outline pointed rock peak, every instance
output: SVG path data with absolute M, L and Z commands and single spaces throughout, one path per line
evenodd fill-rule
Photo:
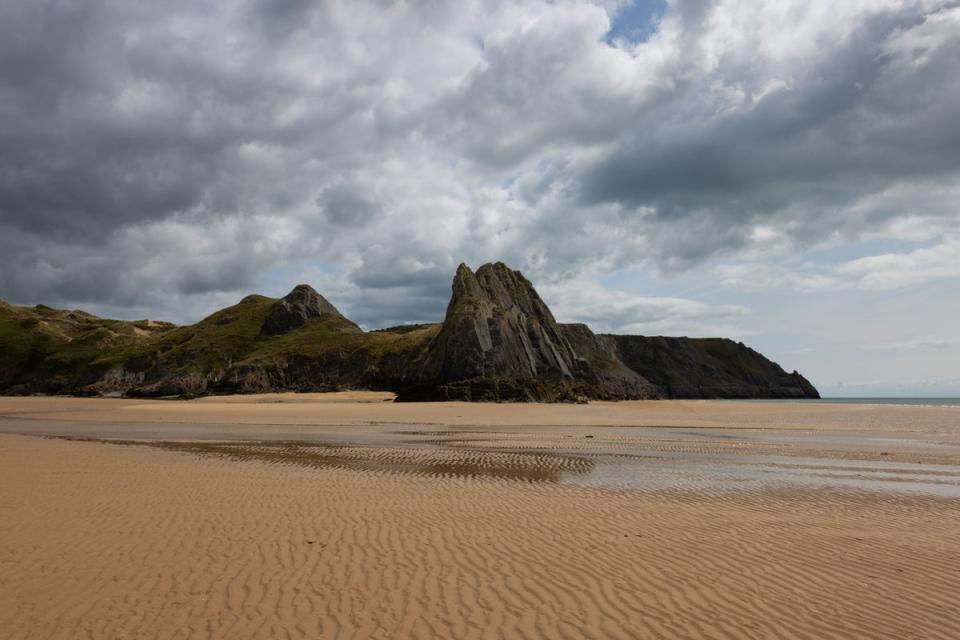
M 551 313 L 525 278 L 502 263 L 487 263 L 474 272 L 464 265 L 459 266 L 453 282 L 453 294 L 428 367 L 445 380 L 461 380 L 482 377 L 505 379 L 532 379 L 543 373 L 558 376 L 570 376 L 575 356 L 558 329 Z
M 304 284 L 299 284 L 292 289 L 281 301 L 289 307 L 303 307 L 309 317 L 324 315 L 332 315 L 343 317 L 339 310 L 314 289 L 310 285 Z
M 282 300 L 292 304 L 301 303 L 307 304 L 314 303 L 321 300 L 328 305 L 331 304 L 322 297 L 314 288 L 307 284 L 297 284 Z
M 459 300 L 467 298 L 474 298 L 483 295 L 483 291 L 475 273 L 465 264 L 461 263 L 458 268 L 452 284 L 453 294 L 451 301 L 452 304 Z
M 484 264 L 478 268 L 475 275 L 478 290 L 482 291 L 483 295 L 494 304 L 504 309 L 517 307 L 525 313 L 542 318 L 551 323 L 555 320 L 531 283 L 521 272 L 510 268 L 502 262 Z
M 317 291 L 313 287 L 308 284 L 297 284 L 285 298 L 289 298 L 293 296 L 302 295 L 319 295 Z
M 261 333 L 265 335 L 279 335 L 287 333 L 305 324 L 308 319 L 316 317 L 329 316 L 345 319 L 343 315 L 327 300 L 309 285 L 299 284 L 291 292 L 271 306 L 267 316 L 261 328 Z
M 505 285 L 518 286 L 532 290 L 533 286 L 523 275 L 520 271 L 512 269 L 502 262 L 497 262 L 493 263 L 486 263 L 476 270 L 476 277 L 485 281 L 499 281 Z

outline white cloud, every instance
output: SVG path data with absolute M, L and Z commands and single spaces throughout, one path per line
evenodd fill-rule
M 852 278 L 856 285 L 868 289 L 892 289 L 944 278 L 960 278 L 960 240 L 952 239 L 928 248 L 917 249 L 909 252 L 884 254 L 859 258 L 845 263 L 837 268 L 837 272 Z
M 875 343 L 860 345 L 860 348 L 873 351 L 914 351 L 918 350 L 929 351 L 943 351 L 953 349 L 960 346 L 960 338 L 952 337 L 923 337 L 904 340 Z
M 939 237 L 933 245 L 906 251 L 869 255 L 833 264 L 819 264 L 808 260 L 800 263 L 778 262 L 776 255 L 770 259 L 756 259 L 717 264 L 711 271 L 719 284 L 737 290 L 755 292 L 777 289 L 811 292 L 852 289 L 867 290 L 891 290 L 938 280 L 960 278 L 960 239 Z M 903 239 L 915 242 L 928 239 L 928 232 L 922 229 L 914 229 L 915 225 L 910 219 L 897 226 L 906 229 Z M 876 234 L 875 237 L 886 238 L 887 234 Z
M 673 297 L 646 297 L 609 289 L 593 281 L 583 278 L 556 284 L 538 287 L 542 297 L 551 308 L 559 322 L 584 322 L 599 332 L 664 335 L 718 336 L 737 337 L 743 334 L 733 326 L 736 320 L 748 314 L 749 309 L 738 305 L 710 305 L 696 300 Z
M 744 291 L 754 292 L 775 289 L 790 289 L 800 291 L 811 292 L 842 288 L 849 285 L 845 281 L 809 264 L 793 267 L 788 267 L 772 262 L 744 262 L 731 264 L 720 264 L 713 268 L 713 274 L 721 285 Z

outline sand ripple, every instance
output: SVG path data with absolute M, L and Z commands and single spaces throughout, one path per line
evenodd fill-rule
M 495 473 L 425 475 L 370 466 L 278 464 L 268 451 L 215 451 L 204 457 L 181 451 L 0 435 L 0 637 L 15 639 L 54 638 L 762 638 L 960 638 L 960 501 L 930 497 L 830 491 L 612 491 L 538 482 L 523 482 Z M 335 454 L 339 460 L 377 458 L 450 466 L 445 453 L 342 448 L 292 452 L 305 457 Z M 530 465 L 498 452 L 478 452 L 473 464 L 486 470 Z M 579 457 L 532 454 L 545 469 L 577 469 Z

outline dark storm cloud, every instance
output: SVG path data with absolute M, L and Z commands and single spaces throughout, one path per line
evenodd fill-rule
M 179 215 L 217 215 L 253 207 L 271 192 L 289 186 L 271 181 L 252 185 L 253 172 L 242 164 L 244 145 L 254 142 L 279 146 L 296 155 L 309 145 L 309 131 L 343 121 L 357 105 L 344 95 L 331 95 L 302 117 L 283 119 L 282 114 L 297 100 L 311 99 L 310 90 L 270 68 L 270 42 L 261 42 L 251 34 L 209 32 L 211 17 L 198 7 L 195 14 L 176 15 L 191 10 L 191 4 L 171 6 L 170 15 L 141 5 L 96 3 L 13 2 L 0 7 L 0 88 L 2 128 L 0 151 L 0 215 L 4 224 L 48 234 L 84 235 L 92 242 L 117 227 Z M 327 150 L 348 142 L 331 134 L 326 139 Z M 223 45 L 222 38 L 236 37 L 236 45 Z M 215 3 L 206 8 L 217 17 Z
M 259 0 L 255 3 L 254 18 L 254 23 L 259 26 L 267 37 L 271 39 L 288 37 L 297 31 L 309 25 L 311 12 L 315 10 L 321 3 L 314 0 Z
M 191 136 L 183 131 L 182 113 L 129 114 L 116 104 L 128 87 L 129 67 L 115 17 L 95 3 L 53 5 L 39 2 L 25 8 L 13 3 L 0 10 L 0 58 L 3 62 L 3 81 L 0 85 L 0 207 L 0 221 L 5 226 L 34 231 L 46 237 L 86 238 L 92 243 L 118 225 L 128 225 L 202 207 L 219 175 L 217 152 L 223 145 L 203 136 Z
M 0 5 L 0 232 L 11 245 L 0 259 L 0 295 L 18 300 L 110 301 L 117 304 L 163 299 L 165 293 L 199 293 L 253 286 L 253 271 L 270 268 L 279 256 L 256 256 L 267 228 L 215 239 L 238 244 L 218 247 L 206 241 L 225 217 L 252 224 L 250 214 L 273 214 L 274 207 L 294 205 L 304 188 L 286 165 L 320 159 L 311 147 L 310 132 L 320 128 L 327 153 L 357 145 L 357 129 L 343 126 L 357 100 L 342 92 L 293 117 L 286 117 L 291 105 L 313 97 L 294 75 L 281 73 L 270 63 L 270 43 L 244 32 L 229 33 L 231 12 L 211 3 L 201 7 L 188 2 L 160 7 L 124 3 L 14 2 Z M 180 229 L 176 241 L 150 240 L 151 227 L 168 221 L 192 226 Z M 166 262 L 165 269 L 150 269 L 152 259 Z M 127 230 L 143 240 L 130 245 Z M 339 126 L 336 131 L 321 131 L 332 122 Z
M 340 227 L 354 227 L 363 226 L 370 222 L 380 212 L 380 206 L 377 199 L 365 191 L 363 187 L 347 183 L 340 183 L 329 186 L 317 197 L 317 203 L 324 215 L 331 224 Z
M 902 69 L 880 47 L 891 34 L 919 23 L 915 10 L 868 20 L 845 44 L 830 51 L 830 59 L 794 78 L 791 87 L 764 97 L 751 109 L 704 120 L 687 119 L 671 122 L 669 105 L 649 116 L 649 121 L 665 124 L 637 128 L 619 149 L 588 170 L 581 179 L 582 199 L 591 202 L 615 200 L 629 205 L 662 204 L 667 215 L 718 201 L 740 202 L 757 196 L 763 209 L 772 209 L 797 199 L 790 186 L 811 187 L 830 198 L 848 192 L 851 196 L 874 190 L 878 182 L 960 168 L 960 137 L 951 115 L 960 109 L 960 88 L 950 81 L 951 70 L 960 62 L 960 35 L 950 47 L 943 47 L 922 70 Z M 723 64 L 735 75 L 749 77 L 749 65 L 733 59 Z
M 434 323 L 442 321 L 449 298 L 449 290 L 444 288 L 432 290 L 428 293 L 412 288 L 402 286 L 394 289 L 373 291 L 362 290 L 347 300 L 345 305 L 352 320 L 369 329 L 382 328 L 409 323 Z
M 436 253 L 427 242 L 420 241 L 400 232 L 395 238 L 395 243 L 373 245 L 363 252 L 361 263 L 349 273 L 351 281 L 363 289 L 377 290 L 399 288 L 421 295 L 438 292 L 449 286 L 457 265 L 440 257 L 435 262 L 424 258 Z M 406 247 L 406 253 L 399 254 L 395 245 Z
M 550 178 L 581 205 L 616 204 L 623 212 L 643 211 L 633 229 L 654 241 L 650 251 L 665 266 L 683 266 L 748 246 L 756 224 L 781 225 L 799 244 L 814 244 L 840 229 L 852 235 L 905 212 L 865 212 L 857 226 L 838 212 L 898 183 L 946 180 L 960 169 L 960 133 L 953 114 L 960 111 L 960 87 L 952 71 L 960 66 L 960 31 L 948 31 L 956 22 L 956 12 L 946 8 L 927 13 L 916 4 L 894 11 L 880 11 L 853 25 L 849 34 L 811 50 L 810 56 L 772 69 L 762 67 L 755 50 L 747 47 L 724 52 L 707 71 L 697 71 L 692 61 L 663 70 L 665 75 L 675 74 L 670 91 L 655 90 L 651 99 L 636 106 L 634 120 L 625 106 L 601 110 L 610 128 L 580 131 L 589 138 L 579 142 L 609 145 L 613 150 L 573 164 Z M 703 2 L 686 11 L 687 3 L 680 3 L 685 40 L 708 41 L 709 33 L 700 31 L 710 14 Z M 934 215 L 952 215 L 952 209 L 943 201 Z M 532 194 L 535 206 L 543 207 L 542 190 Z M 480 134 L 480 145 L 498 139 Z M 939 27 L 934 22 L 949 15 L 951 19 Z

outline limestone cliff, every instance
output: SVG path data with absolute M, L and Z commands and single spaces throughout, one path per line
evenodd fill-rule
M 820 398 L 819 394 L 812 384 L 797 372 L 787 373 L 777 364 L 742 343 L 722 338 L 655 337 L 623 335 L 602 336 L 626 365 L 658 386 L 666 398 L 754 398 L 763 399 L 786 398 Z
M 428 346 L 413 385 L 401 391 L 401 399 L 526 400 L 552 400 L 575 399 L 579 396 L 616 399 L 655 397 L 657 391 L 640 376 L 612 358 L 595 363 L 585 356 L 602 352 L 591 331 L 579 336 L 583 355 L 579 354 L 532 285 L 522 274 L 499 262 L 481 266 L 475 273 L 463 263 L 458 267 L 452 286 L 452 296 L 440 331 Z

